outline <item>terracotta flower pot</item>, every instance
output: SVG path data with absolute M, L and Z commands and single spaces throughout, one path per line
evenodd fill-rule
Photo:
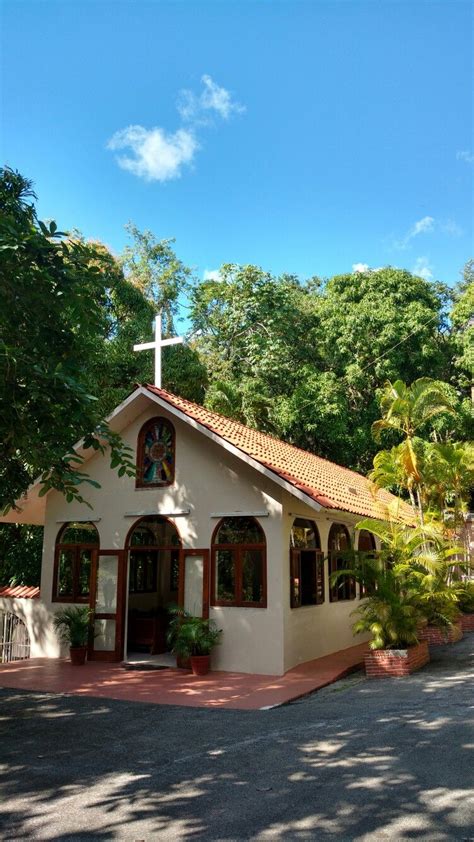
M 209 672 L 210 666 L 210 655 L 201 655 L 199 656 L 191 656 L 191 666 L 193 674 L 199 676 L 205 675 Z
M 70 657 L 72 665 L 84 665 L 86 660 L 87 648 L 85 645 L 80 647 L 70 647 Z

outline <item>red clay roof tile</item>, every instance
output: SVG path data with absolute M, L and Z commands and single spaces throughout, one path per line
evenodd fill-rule
M 40 591 L 39 587 L 19 585 L 17 586 L 0 586 L 0 597 L 19 598 L 36 599 L 40 597 Z
M 326 508 L 340 510 L 367 517 L 387 519 L 389 506 L 393 517 L 411 523 L 415 520 L 410 506 L 382 488 L 377 491 L 367 478 L 353 471 L 263 433 L 152 385 L 146 385 L 145 388 L 261 464 Z

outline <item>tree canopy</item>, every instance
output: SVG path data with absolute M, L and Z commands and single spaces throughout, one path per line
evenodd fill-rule
M 303 283 L 293 275 L 275 277 L 254 266 L 223 265 L 219 280 L 204 281 L 192 290 L 192 318 L 197 337 L 197 347 L 207 367 L 209 383 L 206 399 L 209 406 L 357 470 L 368 470 L 377 448 L 371 432 L 372 423 L 379 417 L 379 397 L 387 380 L 402 379 L 409 382 L 428 375 L 448 382 L 457 391 L 459 401 L 467 397 L 465 363 L 461 355 L 455 360 L 456 341 L 449 318 L 453 294 L 447 286 L 430 282 L 401 269 L 391 268 L 336 276 L 324 282 L 314 277 Z
M 474 436 L 471 393 L 474 358 L 474 263 L 468 260 L 461 283 L 451 288 L 394 267 L 305 280 L 288 273 L 277 276 L 254 265 L 223 264 L 217 279 L 197 281 L 175 253 L 173 240 L 162 240 L 130 223 L 127 228 L 130 239 L 122 255 L 114 256 L 102 243 L 86 241 L 78 232 L 67 234 L 38 219 L 31 182 L 6 167 L 0 174 L 0 374 L 3 382 L 0 409 L 0 508 L 13 505 L 34 479 L 42 477 L 44 489 L 57 488 L 69 499 L 82 498 L 84 483 L 91 481 L 70 449 L 81 436 L 89 448 L 110 449 L 111 463 L 121 473 L 133 473 L 133 455 L 108 428 L 105 417 L 138 383 L 153 380 L 153 354 L 135 354 L 133 344 L 150 340 L 153 318 L 158 308 L 163 311 L 165 334 L 172 337 L 183 300 L 190 302 L 187 344 L 164 350 L 164 388 L 359 471 L 368 472 L 380 446 L 373 437 L 373 424 L 385 413 L 386 382 L 407 384 L 427 378 L 441 381 L 439 402 L 451 405 L 453 414 L 439 413 L 412 438 L 412 452 L 427 473 L 445 472 L 454 496 L 467 492 L 459 476 L 466 464 L 472 465 L 472 453 L 455 447 Z M 400 431 L 385 424 L 382 452 L 375 467 L 390 485 L 403 489 Z M 32 555 L 36 539 L 26 530 L 12 531 L 14 559 L 23 540 L 28 541 Z M 438 447 L 427 456 L 419 442 L 424 437 Z

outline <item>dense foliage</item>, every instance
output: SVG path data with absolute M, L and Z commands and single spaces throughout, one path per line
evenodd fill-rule
M 474 436 L 470 394 L 473 359 L 473 262 L 466 265 L 463 281 L 453 289 L 392 267 L 336 276 L 326 281 L 314 277 L 304 282 L 290 273 L 277 277 L 255 266 L 223 265 L 218 279 L 198 282 L 175 254 L 173 243 L 128 225 L 130 243 L 117 259 L 103 244 L 59 232 L 54 222 L 46 224 L 37 218 L 30 181 L 6 168 L 0 174 L 0 375 L 2 379 L 0 418 L 0 508 L 12 505 L 38 475 L 43 478 L 44 488 L 57 487 L 70 499 L 84 495 L 85 469 L 71 458 L 71 447 L 82 435 L 91 448 L 111 448 L 112 464 L 121 472 L 132 472 L 133 457 L 107 427 L 105 417 L 138 383 L 152 381 L 153 354 L 133 352 L 133 343 L 149 341 L 155 309 L 162 308 L 166 333 L 173 336 L 183 297 L 191 303 L 188 341 L 185 346 L 171 346 L 164 351 L 164 387 L 356 470 L 367 472 L 381 446 L 386 473 L 381 484 L 410 493 L 405 477 L 400 477 L 395 457 L 403 444 L 399 430 L 386 428 L 377 443 L 371 429 L 379 417 L 387 381 L 409 383 L 427 377 L 442 381 L 443 400 L 452 413 L 440 413 L 414 435 L 410 445 L 427 477 L 449 476 L 451 498 L 433 480 L 421 503 L 431 506 L 466 498 L 466 464 L 472 465 L 472 454 L 460 445 Z M 0 580 L 35 581 L 27 549 L 19 565 L 21 541 L 33 548 L 38 533 L 27 527 L 0 527 Z
M 219 280 L 205 281 L 194 288 L 192 318 L 198 335 L 197 346 L 208 368 L 209 384 L 206 399 L 209 406 L 357 470 L 367 471 L 378 448 L 371 431 L 372 424 L 379 416 L 379 397 L 387 380 L 410 382 L 424 376 L 444 380 L 453 393 L 452 400 L 458 404 L 461 433 L 467 434 L 471 422 L 470 409 L 465 347 L 465 298 L 472 288 L 456 293 L 456 329 L 448 319 L 454 292 L 444 285 L 432 283 L 400 269 L 391 268 L 339 276 L 323 282 L 313 279 L 304 284 L 291 274 L 276 278 L 256 267 L 224 266 L 221 270 Z
M 132 472 L 133 464 L 119 437 L 109 430 L 88 387 L 88 361 L 95 362 L 99 351 L 97 339 L 104 332 L 107 318 L 107 289 L 113 283 L 107 261 L 102 261 L 94 248 L 79 240 L 65 237 L 52 222 L 47 226 L 36 217 L 30 183 L 16 173 L 5 169 L 0 181 L 0 248 L 1 252 L 0 369 L 2 392 L 0 415 L 0 509 L 11 507 L 34 479 L 41 475 L 44 489 L 55 488 L 65 493 L 67 499 L 82 499 L 79 489 L 84 482 L 91 482 L 80 468 L 80 460 L 70 452 L 73 442 L 84 436 L 86 446 L 103 450 L 109 444 L 112 461 L 123 472 Z

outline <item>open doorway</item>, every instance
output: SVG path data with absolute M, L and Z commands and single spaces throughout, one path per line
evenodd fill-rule
M 129 571 L 126 661 L 135 665 L 174 666 L 175 660 L 168 651 L 166 638 L 169 621 L 167 608 L 170 604 L 178 602 L 181 539 L 175 525 L 162 516 L 147 516 L 136 522 L 129 533 L 127 540 L 127 547 L 129 555 Z

